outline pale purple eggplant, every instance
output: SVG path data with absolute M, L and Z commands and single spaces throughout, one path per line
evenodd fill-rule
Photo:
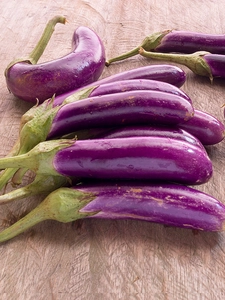
M 92 97 L 66 104 L 59 108 L 52 120 L 51 127 L 46 138 L 49 139 L 56 138 L 77 130 L 103 126 L 106 127 L 111 127 L 120 125 L 137 124 L 150 124 L 152 123 L 172 125 L 184 122 L 191 118 L 194 114 L 194 110 L 192 104 L 184 98 L 177 95 L 163 92 L 147 90 L 142 90 L 138 91 L 131 91 L 113 94 Z
M 197 75 L 209 77 L 212 83 L 214 78 L 225 78 L 225 55 L 219 54 L 213 54 L 209 52 L 204 51 L 200 51 L 190 54 L 165 53 L 159 53 L 147 51 L 142 48 L 139 49 L 139 54 L 147 58 L 164 61 L 178 63 L 188 67 L 191 71 Z
M 43 51 L 43 40 L 46 46 L 45 37 L 46 33 L 48 34 L 54 24 L 59 20 L 65 22 L 65 18 L 61 17 L 57 17 L 49 22 L 43 36 L 35 49 L 28 58 L 14 61 L 9 64 L 5 71 L 5 74 L 7 86 L 11 93 L 17 97 L 26 101 L 36 103 L 38 98 L 39 103 L 40 103 L 54 95 L 59 95 L 78 88 L 96 81 L 101 75 L 105 65 L 105 51 L 104 46 L 99 36 L 94 31 L 87 27 L 81 26 L 76 29 L 73 35 L 72 42 L 72 48 L 71 52 L 64 56 L 51 61 L 37 64 L 37 60 L 38 60 Z
M 200 140 L 203 145 L 212 145 L 216 144 L 220 142 L 224 139 L 225 135 L 225 126 L 220 120 L 209 114 L 200 110 L 195 109 L 194 112 L 194 116 L 186 122 L 179 124 L 179 127 L 187 131 Z
M 181 69 L 179 67 L 166 64 L 160 65 L 154 65 L 146 66 L 128 70 L 106 77 L 84 87 L 84 89 L 88 91 L 101 85 L 115 82 L 119 82 L 124 80 L 143 79 L 155 80 L 161 82 L 165 82 L 176 86 L 177 87 L 181 87 L 186 80 L 186 73 Z M 80 97 L 80 93 L 82 96 L 83 88 L 78 89 L 74 89 L 74 90 L 55 97 L 54 100 L 54 106 L 60 105 L 69 97 L 73 96 L 77 97 L 77 93 Z M 108 90 L 107 94 L 111 92 Z
M 225 210 L 224 204 L 210 195 L 190 187 L 176 184 L 148 183 L 149 182 L 138 183 L 122 181 L 123 182 L 107 182 L 94 184 L 92 183 L 82 183 L 69 188 L 59 188 L 51 193 L 35 208 L 25 216 L 15 223 L 0 233 L 0 242 L 4 242 L 13 238 L 39 223 L 46 220 L 55 220 L 64 223 L 66 223 L 86 218 L 99 219 L 124 220 L 135 220 L 156 223 L 174 227 L 207 231 L 218 232 L 224 230 Z
M 128 138 L 76 140 L 65 139 L 46 141 L 39 144 L 27 153 L 19 156 L 0 158 L 0 168 L 26 168 L 31 170 L 37 174 L 47 176 L 64 176 L 70 178 L 81 178 L 122 179 L 149 180 L 161 180 L 174 182 L 178 182 L 191 185 L 206 183 L 212 176 L 213 170 L 212 163 L 205 150 L 188 142 L 176 139 L 161 137 L 132 137 Z
M 225 54 L 225 34 L 214 34 L 195 32 L 186 31 L 170 30 L 164 30 L 166 31 L 157 32 L 145 38 L 138 47 L 136 47 L 128 52 L 118 56 L 110 59 L 105 62 L 107 66 L 114 62 L 124 60 L 130 57 L 137 55 L 140 47 L 147 51 L 167 53 L 171 52 L 180 53 L 184 53 L 188 54 L 193 53 L 199 51 L 205 51 L 210 52 L 216 54 Z

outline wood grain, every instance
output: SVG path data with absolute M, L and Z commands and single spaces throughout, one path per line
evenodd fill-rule
M 62 224 L 52 221 L 46 221 L 12 240 L 0 246 L 0 292 L 2 300 L 43 299 L 109 300 L 113 299 L 132 300 L 221 300 L 225 298 L 225 235 L 206 232 L 196 233 L 192 231 L 135 221 L 84 220 L 70 224 Z M 64 14 L 68 20 L 67 25 L 57 25 L 55 32 L 43 56 L 40 61 L 48 60 L 62 56 L 70 51 L 72 32 L 80 25 L 88 26 L 97 32 L 105 44 L 107 57 L 115 56 L 138 45 L 147 34 L 166 29 L 177 29 L 220 34 L 225 32 L 224 12 L 225 6 L 224 1 L 214 0 L 197 1 L 193 0 L 136 0 L 113 1 L 93 0 L 88 1 L 76 0 L 53 1 L 37 0 L 25 1 L 1 0 L 0 5 L 1 44 L 0 57 L 0 134 L 1 138 L 0 157 L 6 155 L 16 140 L 21 116 L 31 105 L 17 100 L 8 91 L 5 84 L 4 69 L 12 59 L 29 54 L 41 34 L 46 22 L 56 14 Z M 224 81 L 216 79 L 212 85 L 208 79 L 195 76 L 186 68 L 187 80 L 182 89 L 190 95 L 196 108 L 209 112 L 223 121 L 221 106 L 225 103 L 225 92 Z M 214 175 L 210 182 L 198 188 L 211 194 L 225 203 L 224 188 L 225 177 L 223 165 L 225 161 L 224 141 L 218 145 L 208 148 L 214 167 Z M 22 212 L 31 210 L 43 199 L 42 195 L 1 206 L 0 217 L 3 223 L 15 220 Z M 104 70 L 103 77 L 125 70 L 149 64 L 148 60 L 137 56 L 122 63 L 114 64 Z M 29 173 L 25 179 L 25 183 L 30 181 Z

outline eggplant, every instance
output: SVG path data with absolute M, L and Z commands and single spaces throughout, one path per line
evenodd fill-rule
M 47 135 L 47 139 L 52 139 L 69 133 L 77 130 L 96 127 L 106 126 L 110 127 L 119 125 L 136 124 L 149 124 L 153 123 L 170 124 L 176 124 L 184 122 L 191 118 L 194 114 L 194 110 L 192 104 L 184 98 L 177 95 L 157 91 L 145 90 L 141 90 L 139 91 L 131 91 L 113 94 L 92 97 L 64 105 L 59 108 L 52 120 L 51 127 Z
M 181 69 L 179 67 L 166 64 L 160 65 L 153 65 L 141 67 L 121 72 L 104 78 L 96 81 L 94 84 L 90 84 L 85 86 L 83 92 L 83 88 L 75 89 L 71 91 L 58 96 L 54 97 L 54 106 L 61 105 L 68 97 L 73 96 L 77 97 L 81 95 L 87 91 L 91 91 L 98 86 L 114 82 L 119 82 L 124 80 L 143 79 L 158 80 L 156 81 L 165 82 L 174 85 L 179 88 L 183 85 L 186 80 L 186 73 Z
M 60 58 L 47 62 L 36 64 L 43 51 L 43 42 L 46 47 L 46 33 L 47 35 L 47 40 L 54 24 L 60 20 L 61 22 L 65 22 L 65 18 L 61 17 L 56 17 L 48 23 L 41 39 L 28 58 L 14 61 L 9 64 L 5 71 L 5 75 L 7 86 L 11 93 L 17 97 L 35 104 L 38 98 L 39 103 L 40 103 L 54 95 L 59 95 L 91 83 L 97 80 L 101 75 L 105 65 L 105 51 L 104 46 L 99 36 L 94 31 L 87 27 L 81 26 L 76 29 L 73 35 L 72 42 L 72 49 L 70 53 Z
M 190 54 L 199 51 L 206 51 L 215 54 L 225 54 L 225 34 L 208 34 L 197 32 L 186 31 L 170 30 L 164 30 L 166 31 L 156 32 L 151 35 L 146 37 L 139 46 L 126 53 L 110 59 L 106 61 L 106 66 L 108 66 L 114 62 L 123 60 L 136 55 L 139 53 L 139 49 L 142 48 L 147 51 L 155 52 L 170 53 L 168 52 L 183 53 Z
M 179 128 L 183 129 L 187 131 L 198 139 L 200 140 L 203 145 L 214 145 L 220 142 L 224 139 L 225 135 L 225 126 L 220 120 L 209 114 L 200 110 L 195 109 L 194 112 L 194 116 L 186 122 L 182 123 L 179 124 Z
M 105 182 L 100 184 L 86 183 L 81 183 L 70 188 L 66 187 L 60 188 L 51 193 L 34 209 L 21 219 L 0 233 L 0 243 L 12 239 L 28 229 L 45 220 L 55 220 L 64 223 L 66 223 L 85 218 L 100 219 L 125 220 L 136 220 L 157 223 L 180 228 L 195 229 L 201 231 L 210 231 L 215 232 L 224 230 L 225 208 L 224 204 L 210 195 L 190 187 L 176 184 L 148 183 L 135 183 L 126 181 L 120 182 Z
M 123 92 L 139 90 L 152 90 L 170 93 L 170 94 L 174 94 L 180 96 L 184 98 L 190 102 L 192 102 L 190 98 L 186 93 L 176 86 L 169 83 L 156 80 L 146 79 L 132 79 L 128 80 L 124 80 L 113 82 L 102 84 L 101 84 L 95 88 L 93 88 L 88 96 L 88 97 L 92 97 Z M 64 102 L 68 103 L 68 100 Z
M 159 137 L 164 137 L 169 138 L 178 139 L 182 141 L 188 142 L 192 144 L 201 148 L 203 148 L 203 146 L 199 139 L 198 139 L 194 136 L 188 132 L 180 128 L 173 126 L 175 127 L 157 126 L 150 126 L 146 125 L 140 126 L 141 125 L 137 125 L 135 126 L 122 126 L 108 130 L 104 131 L 106 132 L 101 132 L 98 134 L 93 133 L 95 139 L 98 138 L 104 139 L 121 138 L 147 136 L 154 137 L 152 136 Z
M 147 58 L 172 62 L 178 63 L 184 65 L 190 69 L 194 74 L 202 76 L 209 77 L 210 81 L 212 82 L 214 78 L 225 78 L 225 55 L 219 54 L 213 54 L 209 52 L 204 51 L 200 51 L 190 54 L 165 53 L 158 53 L 146 51 L 142 48 L 139 49 L 139 54 Z
M 38 175 L 51 176 L 63 176 L 73 178 L 129 179 L 142 180 L 162 180 L 174 182 L 178 182 L 191 185 L 206 183 L 212 176 L 213 170 L 212 163 L 205 150 L 188 142 L 176 139 L 161 137 L 132 137 L 128 138 L 102 139 L 78 140 L 64 139 L 47 141 L 40 143 L 27 153 L 25 154 L 12 157 L 7 157 L 0 159 L 0 168 L 26 168 L 31 170 Z

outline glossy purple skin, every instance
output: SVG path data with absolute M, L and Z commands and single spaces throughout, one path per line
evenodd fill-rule
M 78 140 L 72 145 L 57 152 L 54 157 L 53 162 L 53 168 L 60 174 L 64 176 L 83 178 L 119 179 L 152 180 L 164 180 L 174 182 L 179 182 L 192 185 L 205 183 L 212 177 L 212 163 L 207 154 L 203 149 L 187 142 L 176 139 L 161 137 L 131 137 L 123 139 L 119 138 L 109 139 Z
M 224 230 L 225 208 L 224 204 L 213 197 L 197 190 L 189 187 L 176 184 L 163 184 L 123 182 L 116 183 L 88 184 L 72 187 L 76 190 L 83 192 L 94 193 L 97 197 L 81 209 L 80 212 L 97 212 L 89 218 L 120 219 L 130 219 L 153 222 L 171 226 L 209 231 L 219 231 Z
M 156 80 L 162 82 L 166 82 L 175 86 L 180 87 L 183 85 L 186 79 L 186 74 L 183 70 L 176 66 L 164 64 L 162 65 L 150 65 L 129 70 L 122 72 L 109 76 L 97 81 L 93 84 L 88 85 L 85 87 L 98 86 L 104 84 L 126 80 L 139 79 L 145 79 Z M 71 91 L 55 97 L 54 102 L 54 106 L 60 105 L 66 98 L 70 96 L 81 89 L 75 89 Z
M 189 53 L 193 53 L 197 51 L 207 51 L 212 53 L 221 54 L 225 54 L 225 35 L 209 34 L 185 31 L 171 31 L 163 37 L 159 45 L 153 51 L 160 52 L 172 52 Z
M 135 79 L 131 80 L 125 80 L 108 83 L 97 86 L 90 94 L 89 97 L 91 97 L 103 95 L 129 91 L 136 90 L 152 90 L 170 93 L 171 94 L 179 95 L 179 96 L 183 97 L 190 102 L 192 102 L 189 96 L 179 88 L 171 84 L 164 82 L 155 80 L 145 79 Z
M 105 65 L 105 50 L 102 42 L 96 33 L 87 27 L 79 26 L 74 33 L 72 41 L 72 51 L 63 57 L 51 61 L 33 65 L 26 62 L 19 62 L 10 67 L 6 75 L 7 88 L 16 96 L 26 101 L 36 103 L 38 98 L 40 103 L 54 95 L 59 95 L 91 83 L 97 80 L 101 75 Z
M 224 139 L 225 133 L 225 127 L 223 123 L 216 118 L 209 114 L 199 110 L 194 110 L 194 116 L 186 122 L 182 123 L 179 124 L 179 127 L 187 131 L 193 135 L 200 140 L 203 145 L 212 145 L 216 144 L 220 142 Z
M 192 144 L 201 148 L 204 148 L 202 144 L 197 138 L 186 131 L 182 129 L 174 127 L 156 126 L 150 126 L 146 125 L 142 126 L 137 125 L 135 126 L 123 126 L 109 130 L 109 131 L 101 133 L 96 137 L 94 138 L 102 138 L 106 139 L 113 138 L 125 138 L 130 137 L 147 136 L 164 137 L 169 138 L 178 139 L 182 141 L 188 142 Z
M 47 138 L 50 139 L 64 135 L 78 130 L 96 127 L 110 127 L 131 124 L 150 124 L 148 123 L 176 124 L 185 121 L 192 117 L 194 110 L 192 104 L 184 98 L 177 95 L 157 91 L 145 90 L 141 90 L 139 91 L 132 91 L 93 97 L 81 100 L 67 104 L 61 107 L 56 114 L 52 123 L 51 129 Z
M 225 78 L 225 55 L 215 54 L 205 54 L 203 57 L 206 62 L 207 63 L 209 67 L 213 78 L 219 77 L 224 78 Z

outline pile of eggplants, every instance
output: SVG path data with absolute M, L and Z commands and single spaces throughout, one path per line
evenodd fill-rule
M 69 222 L 84 218 L 133 219 L 192 229 L 212 231 L 220 231 L 224 229 L 225 205 L 218 200 L 194 187 L 208 182 L 213 177 L 213 165 L 206 148 L 219 143 L 224 139 L 225 127 L 221 121 L 208 113 L 195 109 L 191 99 L 181 88 L 186 78 L 186 73 L 176 66 L 168 65 L 152 65 L 129 70 L 98 80 L 103 69 L 101 63 L 105 61 L 103 44 L 98 36 L 92 55 L 88 54 L 86 69 L 74 83 L 64 88 L 63 81 L 69 82 L 62 72 L 62 87 L 48 90 L 48 75 L 66 62 L 67 58 L 48 64 L 42 64 L 42 76 L 39 72 L 40 81 L 34 76 L 38 66 L 26 61 L 11 64 L 5 73 L 9 89 L 19 98 L 35 103 L 37 97 L 40 101 L 22 116 L 18 140 L 10 153 L 5 157 L 0 159 L 0 188 L 4 190 L 5 185 L 12 181 L 14 186 L 22 184 L 24 174 L 30 169 L 34 174 L 34 179 L 26 186 L 18 187 L 0 196 L 1 204 L 42 193 L 47 194 L 46 198 L 33 210 L 14 224 L 0 233 L 0 243 L 14 237 L 43 220 L 51 219 L 61 222 Z M 40 82 L 40 97 L 26 94 L 32 80 L 22 87 L 17 86 L 23 68 L 31 70 L 30 77 Z M 75 50 L 80 53 L 76 57 L 75 69 L 81 62 L 85 65 L 84 58 L 79 51 L 84 49 L 78 45 Z M 75 35 L 91 33 L 95 40 L 97 35 L 90 30 L 82 29 Z M 91 78 L 84 77 L 94 69 L 95 75 Z M 25 93 L 16 93 L 17 88 Z

